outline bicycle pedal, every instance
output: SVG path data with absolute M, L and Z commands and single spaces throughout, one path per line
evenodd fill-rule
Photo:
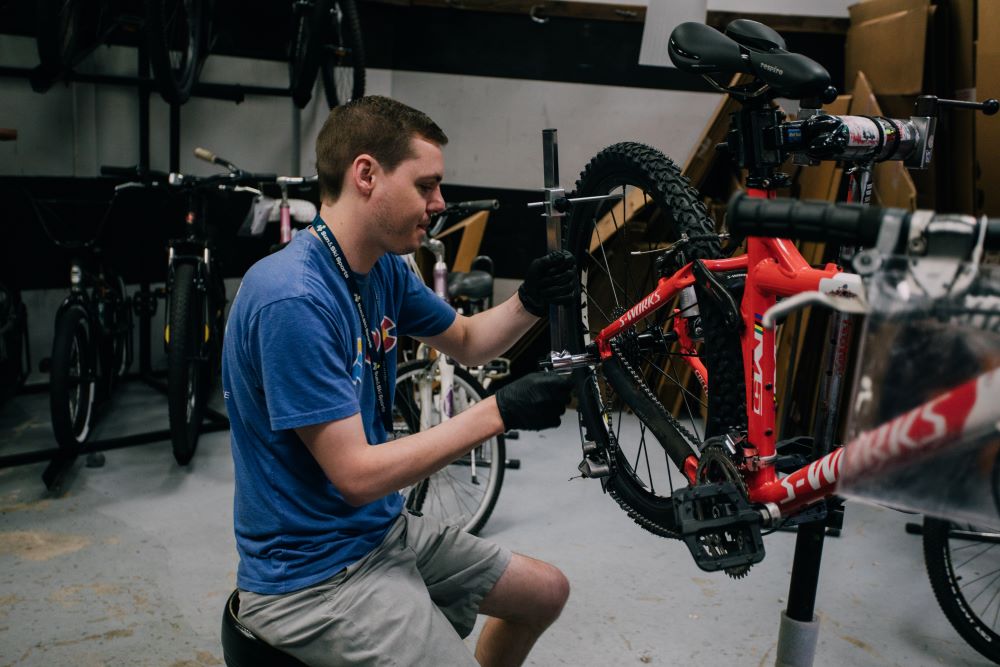
M 676 524 L 683 539 L 699 568 L 706 572 L 754 564 L 763 560 L 765 553 L 761 532 L 762 516 L 753 509 L 733 483 L 726 482 L 717 484 L 705 484 L 678 490 L 673 495 Z
M 599 461 L 595 461 L 585 456 L 577 467 L 583 477 L 594 479 L 597 478 L 602 478 L 610 476 L 610 466 L 606 463 Z

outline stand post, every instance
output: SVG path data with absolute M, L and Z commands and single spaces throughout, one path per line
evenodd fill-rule
M 786 611 L 782 612 L 777 648 L 776 667 L 812 667 L 820 623 L 814 613 L 815 601 L 826 529 L 825 520 L 798 525 L 798 530 Z

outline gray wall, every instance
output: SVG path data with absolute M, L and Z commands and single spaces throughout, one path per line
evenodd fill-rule
M 368 93 L 389 95 L 429 113 L 452 139 L 445 150 L 447 183 L 528 190 L 542 187 L 541 129 L 553 126 L 559 130 L 560 164 L 564 182 L 570 185 L 590 157 L 607 145 L 621 140 L 637 140 L 656 146 L 681 163 L 686 159 L 720 96 L 713 94 L 400 71 L 368 70 Z M 78 83 L 58 84 L 44 95 L 34 93 L 26 80 L 0 77 L 0 126 L 18 129 L 18 141 L 0 143 L 0 175 L 97 176 L 101 164 L 130 165 L 138 161 L 138 107 L 134 89 Z M 242 104 L 195 98 L 181 108 L 181 171 L 206 174 L 214 168 L 192 157 L 193 147 L 205 146 L 248 170 L 312 174 L 312 146 L 326 113 L 318 102 L 299 112 L 288 98 L 250 97 Z M 282 87 L 288 85 L 286 63 L 210 56 L 202 76 L 202 81 Z M 847 0 L 710 0 L 707 9 L 846 16 Z M 64 291 L 27 293 L 35 366 L 51 347 L 51 323 Z M 135 71 L 135 50 L 122 47 L 102 47 L 79 67 L 83 72 L 130 75 Z M 151 103 L 151 166 L 160 169 L 168 168 L 168 107 L 154 94 Z M 0 34 L 0 65 L 31 68 L 38 63 L 34 39 Z M 498 297 L 509 295 L 515 284 L 498 284 Z M 154 363 L 159 362 L 162 345 L 154 334 Z M 294 131 L 296 114 L 301 124 L 297 145 Z

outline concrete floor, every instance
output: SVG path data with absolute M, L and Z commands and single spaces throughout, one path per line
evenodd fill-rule
M 204 436 L 192 465 L 177 467 L 166 442 L 107 452 L 103 468 L 87 468 L 79 460 L 59 493 L 48 493 L 40 479 L 44 463 L 0 470 L 0 665 L 167 665 L 174 667 L 220 665 L 219 624 L 223 602 L 233 587 L 237 562 L 232 531 L 232 468 L 227 431 Z M 510 441 L 508 455 L 522 460 L 522 469 L 508 472 L 497 508 L 483 535 L 561 567 L 574 586 L 563 616 L 537 644 L 528 665 L 726 665 L 762 667 L 773 663 L 779 614 L 786 600 L 794 536 L 780 532 L 765 539 L 768 557 L 740 582 L 698 570 L 682 544 L 657 538 L 636 527 L 593 481 L 574 479 L 579 452 L 575 424 L 566 419 L 561 429 Z M 988 665 L 962 641 L 937 608 L 923 569 L 919 538 L 904 533 L 906 514 L 851 504 L 842 538 L 827 540 L 817 608 L 822 621 L 816 667 L 903 665 Z M 21 395 L 0 408 L 0 455 L 52 446 L 45 394 Z M 162 397 L 140 383 L 130 383 L 116 400 L 94 437 L 105 438 L 135 431 L 166 428 L 166 409 Z

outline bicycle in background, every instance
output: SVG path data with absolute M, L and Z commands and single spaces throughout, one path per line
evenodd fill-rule
M 435 353 L 424 344 L 419 344 L 414 359 L 402 363 L 398 366 L 393 407 L 394 426 L 392 435 L 397 438 L 428 429 L 460 413 L 488 396 L 482 380 L 489 382 L 504 375 L 505 360 L 475 368 L 464 368 L 446 355 Z M 408 509 L 428 515 L 477 535 L 487 522 L 497 502 L 507 465 L 504 434 L 486 441 L 466 455 L 403 492 Z M 437 238 L 448 222 L 476 212 L 496 209 L 499 204 L 495 199 L 452 204 L 436 217 L 421 245 L 434 255 L 433 287 L 436 294 L 452 304 L 463 314 L 472 315 L 488 308 L 492 301 L 493 283 L 492 264 L 485 256 L 473 262 L 473 270 L 466 273 L 449 273 L 442 241 Z
M 170 104 L 182 104 L 188 100 L 210 47 L 212 0 L 145 0 L 142 11 L 137 13 L 134 4 L 118 0 L 103 0 L 96 2 L 85 0 L 39 0 L 36 6 L 36 39 L 40 65 L 32 77 L 32 86 L 38 92 L 46 92 L 57 79 L 65 76 L 100 45 L 107 42 L 115 31 L 143 32 L 154 80 L 163 99 Z
M 310 102 L 317 73 L 321 74 L 326 101 L 330 109 L 363 96 L 365 87 L 365 57 L 359 17 L 355 0 L 293 0 L 293 32 L 290 47 L 290 86 L 294 103 L 302 109 Z
M 140 179 L 140 185 L 162 188 L 179 195 L 185 200 L 184 237 L 169 240 L 167 249 L 166 316 L 164 339 L 167 355 L 167 398 L 173 454 L 178 464 L 187 465 L 195 454 L 210 392 L 221 363 L 221 350 L 227 299 L 222 268 L 213 241 L 215 231 L 207 215 L 207 204 L 211 194 L 221 191 L 260 193 L 259 185 L 276 181 L 276 175 L 247 172 L 202 147 L 193 151 L 197 158 L 225 168 L 226 172 L 206 177 L 198 177 L 179 173 L 139 172 L 136 168 L 102 167 L 102 174 Z
M 30 372 L 31 364 L 30 347 L 28 333 L 27 310 L 21 298 L 21 293 L 17 286 L 15 276 L 4 271 L 0 276 L 0 405 L 23 386 Z M 17 139 L 17 130 L 0 127 L 0 141 L 12 141 Z M 8 263 L 4 266 L 11 266 L 14 262 Z
M 122 279 L 104 259 L 99 244 L 116 198 L 132 184 L 115 186 L 113 197 L 92 237 L 82 240 L 60 238 L 52 228 L 53 221 L 71 218 L 78 214 L 78 207 L 91 203 L 30 198 L 41 227 L 53 244 L 71 253 L 69 276 L 70 291 L 56 313 L 51 357 L 42 361 L 42 368 L 49 373 L 49 392 L 51 420 L 54 436 L 60 448 L 72 458 L 82 452 L 93 428 L 100 406 L 108 400 L 133 361 L 132 338 L 133 324 L 131 302 Z

